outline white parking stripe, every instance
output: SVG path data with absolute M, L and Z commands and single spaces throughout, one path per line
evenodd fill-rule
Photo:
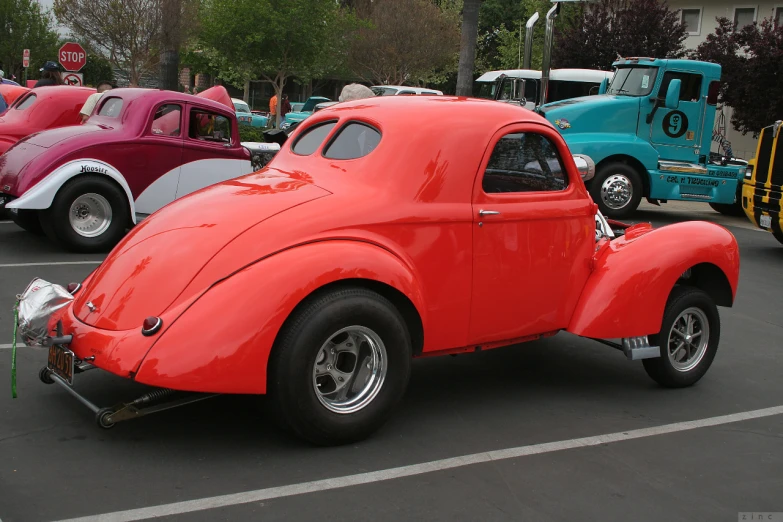
M 468 455 L 371 472 L 289 485 L 262 489 L 136 509 L 70 519 L 61 522 L 127 522 L 194 512 L 316 492 L 342 488 L 401 478 L 477 464 L 577 448 L 587 447 L 654 436 L 783 414 L 783 405 L 763 409 L 622 432 L 512 448 Z
M 0 220 L 0 224 L 9 224 L 13 223 L 13 221 L 7 220 Z
M 98 264 L 102 263 L 102 260 L 98 261 L 74 261 L 52 262 L 45 262 L 23 263 L 0 264 L 0 268 L 22 267 L 39 266 L 48 266 L 71 265 L 75 265 Z

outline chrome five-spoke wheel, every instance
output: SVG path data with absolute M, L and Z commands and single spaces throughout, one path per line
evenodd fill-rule
M 81 236 L 90 238 L 99 236 L 108 230 L 112 222 L 112 209 L 110 204 L 106 198 L 99 194 L 95 193 L 87 193 L 77 197 L 70 206 L 69 221 L 73 231 Z
M 362 326 L 350 326 L 335 332 L 320 348 L 313 369 L 313 385 L 317 396 L 322 405 L 332 412 L 344 414 L 357 412 L 369 404 L 375 397 L 383 385 L 387 369 L 387 358 L 386 349 L 382 340 L 373 330 Z
M 674 369 L 685 373 L 697 366 L 706 352 L 709 342 L 709 336 L 710 332 L 709 323 L 704 312 L 700 308 L 690 307 L 681 312 L 674 322 L 669 332 L 667 353 Z

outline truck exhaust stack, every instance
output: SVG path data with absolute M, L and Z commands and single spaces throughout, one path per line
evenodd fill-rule
M 523 69 L 530 69 L 531 64 L 533 37 L 533 29 L 539 18 L 539 13 L 535 12 L 528 20 L 526 24 L 525 44 L 524 51 L 524 58 L 522 66 Z
M 549 10 L 546 16 L 546 22 L 545 37 L 542 64 L 542 73 L 541 84 L 542 94 L 540 100 L 539 106 L 545 104 L 547 101 L 548 87 L 551 64 L 551 55 L 553 42 L 554 19 L 559 13 L 560 7 L 560 3 L 556 2 L 554 6 Z

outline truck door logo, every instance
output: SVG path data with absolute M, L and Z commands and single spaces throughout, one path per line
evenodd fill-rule
M 684 135 L 688 128 L 688 117 L 681 111 L 671 111 L 664 117 L 662 125 L 664 134 L 672 138 L 678 138 Z

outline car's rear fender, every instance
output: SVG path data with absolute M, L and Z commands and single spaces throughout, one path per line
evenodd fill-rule
M 141 363 L 135 379 L 145 384 L 181 390 L 224 393 L 260 394 L 266 392 L 267 362 L 278 333 L 297 305 L 320 289 L 340 281 L 367 282 L 384 285 L 407 297 L 415 308 L 420 320 L 426 328 L 422 292 L 412 270 L 399 257 L 380 247 L 366 242 L 346 240 L 328 240 L 306 244 L 283 251 L 256 263 L 215 284 L 208 290 L 163 332 Z
M 650 335 L 660 331 L 665 305 L 672 289 L 677 282 L 696 286 L 706 291 L 721 306 L 732 306 L 736 294 L 739 272 L 739 250 L 734 236 L 725 228 L 709 223 L 692 221 L 667 226 L 653 230 L 628 229 L 628 237 L 621 237 L 605 245 L 596 254 L 593 271 L 584 288 L 567 330 L 572 333 L 586 337 L 612 339 Z
M 85 158 L 71 161 L 60 166 L 19 197 L 5 206 L 9 208 L 28 209 L 46 209 L 50 207 L 59 189 L 68 181 L 77 176 L 89 174 L 105 176 L 115 181 L 125 192 L 130 207 L 132 223 L 136 224 L 135 211 L 135 203 L 129 185 L 117 168 L 101 160 Z

